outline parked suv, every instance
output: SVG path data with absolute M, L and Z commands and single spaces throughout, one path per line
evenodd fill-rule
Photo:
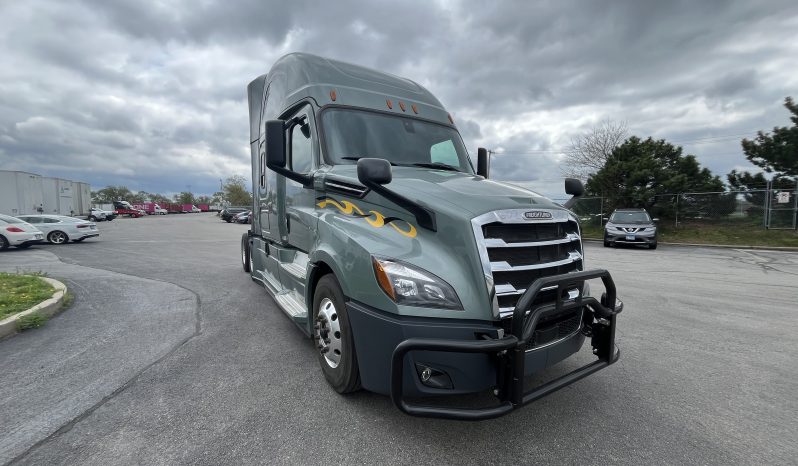
M 652 219 L 645 209 L 616 209 L 607 221 L 605 226 L 604 241 L 604 247 L 610 247 L 619 244 L 645 245 L 652 249 L 656 249 L 657 245 L 657 228 L 654 222 L 658 221 L 658 219 Z

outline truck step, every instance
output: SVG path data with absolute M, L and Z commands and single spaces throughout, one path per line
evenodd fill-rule
M 297 300 L 292 291 L 288 290 L 284 290 L 274 295 L 275 299 L 284 311 L 295 320 L 302 319 L 305 321 L 307 320 L 307 311 L 305 306 L 301 302 Z

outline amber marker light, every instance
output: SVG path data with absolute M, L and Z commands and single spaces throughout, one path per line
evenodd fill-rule
M 386 99 L 386 103 L 388 108 L 391 109 L 393 108 L 393 105 L 391 100 L 390 99 Z
M 399 105 L 400 109 L 404 112 L 406 109 L 405 104 L 401 101 L 399 101 Z
M 335 90 L 334 89 L 330 91 L 330 97 L 332 101 L 336 101 L 337 97 L 337 94 Z
M 417 106 L 415 104 L 411 104 L 411 108 L 415 114 L 418 114 Z
M 396 301 L 394 290 L 386 273 L 379 261 L 372 257 L 373 266 L 378 283 L 380 287 L 392 300 Z

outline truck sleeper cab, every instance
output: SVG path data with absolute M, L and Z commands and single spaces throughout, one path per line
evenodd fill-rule
M 252 227 L 241 240 L 241 263 L 253 280 L 263 285 L 290 319 L 317 344 L 319 362 L 327 382 L 341 394 L 364 389 L 390 395 L 399 409 L 413 415 L 475 420 L 497 417 L 614 363 L 620 354 L 614 343 L 616 315 L 621 309 L 610 274 L 603 270 L 585 271 L 580 229 L 576 217 L 566 208 L 530 191 L 488 179 L 487 152 L 480 148 L 475 171 L 451 116 L 431 93 L 412 81 L 353 65 L 297 52 L 280 58 L 269 71 L 248 85 L 253 190 Z M 596 362 L 525 393 L 522 379 L 579 352 L 586 338 L 590 338 Z M 409 398 L 479 392 L 490 389 L 497 395 L 498 405 L 488 408 L 456 408 L 412 405 Z M 588 281 L 602 280 L 606 292 L 600 300 L 590 296 Z M 584 190 L 578 180 L 566 180 L 566 192 L 576 197 Z

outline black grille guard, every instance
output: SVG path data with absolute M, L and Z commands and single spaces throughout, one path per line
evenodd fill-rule
M 496 418 L 552 393 L 614 363 L 619 359 L 620 351 L 615 345 L 616 315 L 622 310 L 622 305 L 616 305 L 616 287 L 608 271 L 600 269 L 591 271 L 577 272 L 538 278 L 518 300 L 513 312 L 512 333 L 500 339 L 470 340 L 455 340 L 420 338 L 410 338 L 399 343 L 393 351 L 391 373 L 391 399 L 402 412 L 415 416 L 463 420 L 480 420 Z M 409 404 L 403 397 L 405 355 L 411 351 L 431 351 L 465 353 L 494 353 L 498 361 L 498 375 L 497 386 L 501 403 L 495 406 L 484 408 L 464 408 Z M 597 360 L 529 391 L 524 393 L 525 346 L 533 336 L 540 317 L 551 311 L 559 312 L 587 307 L 595 319 L 591 324 L 591 344 Z M 576 287 L 582 291 L 586 280 L 601 279 L 606 289 L 601 301 L 591 297 L 580 296 L 572 300 L 563 300 L 563 291 Z M 555 302 L 541 305 L 526 313 L 542 289 L 557 287 Z

